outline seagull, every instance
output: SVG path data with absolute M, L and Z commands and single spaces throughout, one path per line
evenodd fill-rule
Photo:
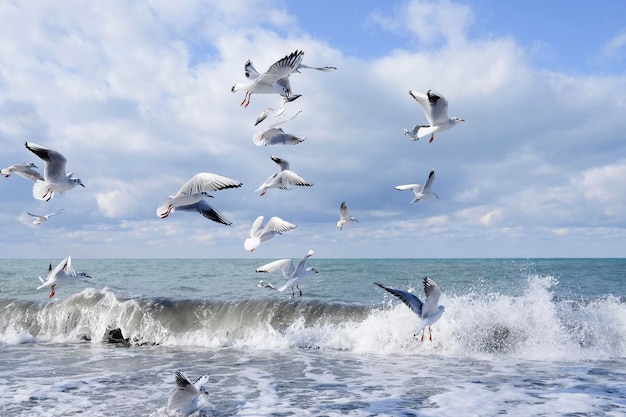
M 273 174 L 268 178 L 265 181 L 255 192 L 261 191 L 260 196 L 264 196 L 268 189 L 275 188 L 286 190 L 290 190 L 289 185 L 300 186 L 310 186 L 314 185 L 289 169 L 290 167 L 287 160 L 275 156 L 271 156 L 271 159 L 281 167 L 281 171 Z
M 262 280 L 261 279 L 257 285 L 258 288 L 267 288 L 271 289 L 276 290 L 276 287 L 270 283 Z
M 83 272 L 75 272 L 71 264 L 71 256 L 68 256 L 53 269 L 50 263 L 48 273 L 45 280 L 40 276 L 39 279 L 41 283 L 37 290 L 47 287 L 51 287 L 51 292 L 48 297 L 51 298 L 55 295 L 55 289 L 56 285 L 64 285 L 69 283 L 76 282 L 78 278 L 91 278 L 89 275 Z
M 45 221 L 49 220 L 50 217 L 60 214 L 63 210 L 64 209 L 59 209 L 58 211 L 45 215 L 38 215 L 27 212 L 27 214 L 33 217 L 34 217 L 34 219 L 33 224 L 38 225 L 42 222 Z
M 231 87 L 231 92 L 242 90 L 246 91 L 244 99 L 240 105 L 246 107 L 250 104 L 250 98 L 253 93 L 264 94 L 279 94 L 285 97 L 291 97 L 291 88 L 289 80 L 289 76 L 296 70 L 301 63 L 304 53 L 305 52 L 297 50 L 272 64 L 265 73 L 261 74 L 256 70 L 249 59 L 244 66 L 245 76 L 251 81 L 247 83 L 237 83 Z
M 275 112 L 273 117 L 277 117 L 283 114 L 285 110 L 285 104 L 294 101 L 302 95 L 293 95 L 289 97 L 284 97 L 281 101 L 281 105 L 277 111 L 272 108 L 266 108 L 258 117 L 255 122 L 255 127 L 262 122 L 268 117 L 271 112 Z
M 417 125 L 410 131 L 404 129 L 404 134 L 409 136 L 416 141 L 421 138 L 430 135 L 429 143 L 433 141 L 435 132 L 441 132 L 450 129 L 460 122 L 464 122 L 464 120 L 457 117 L 448 118 L 448 101 L 440 94 L 430 90 L 425 94 L 411 90 L 409 93 L 422 107 L 430 125 Z
M 78 185 L 85 187 L 80 178 L 72 178 L 72 173 L 66 174 L 65 170 L 66 162 L 66 158 L 59 152 L 34 143 L 25 142 L 25 147 L 45 161 L 44 176 L 44 180 L 36 180 L 33 189 L 33 195 L 35 199 L 48 201 L 52 198 L 55 192 L 61 192 L 68 191 Z
M 280 145 L 294 145 L 300 143 L 306 139 L 306 137 L 300 137 L 290 134 L 285 133 L 283 129 L 277 127 L 295 118 L 303 112 L 299 110 L 295 115 L 288 119 L 277 122 L 273 124 L 268 128 L 258 133 L 253 136 L 253 141 L 257 146 Z
M 417 202 L 423 200 L 428 200 L 434 198 L 439 199 L 438 195 L 430 190 L 435 177 L 435 172 L 433 168 L 429 174 L 427 181 L 423 187 L 419 184 L 413 184 L 399 185 L 394 188 L 397 190 L 404 191 L 411 190 L 414 192 L 415 196 L 411 202 Z
M 39 172 L 35 171 L 34 168 L 39 168 L 33 163 L 19 163 L 0 170 L 0 174 L 7 178 L 13 173 L 15 173 L 25 178 L 35 181 L 39 180 L 43 181 L 44 179 Z
M 424 286 L 424 290 L 426 297 L 424 303 L 416 296 L 409 292 L 384 286 L 375 282 L 375 284 L 397 297 L 415 313 L 421 320 L 420 324 L 416 332 L 416 336 L 422 330 L 421 341 L 424 341 L 425 328 L 428 327 L 429 331 L 429 340 L 432 341 L 432 334 L 430 326 L 439 320 L 445 310 L 443 305 L 437 306 L 441 293 L 441 289 L 432 279 L 425 277 L 423 282 Z
M 270 273 L 277 271 L 281 271 L 288 280 L 283 286 L 276 288 L 271 284 L 260 281 L 258 285 L 274 289 L 281 292 L 288 288 L 292 288 L 292 297 L 295 297 L 294 286 L 298 289 L 302 298 L 302 292 L 299 287 L 299 283 L 306 279 L 320 273 L 313 267 L 305 268 L 306 261 L 314 254 L 314 250 L 309 250 L 307 254 L 295 268 L 292 259 L 282 259 L 268 263 L 256 269 L 256 272 Z
M 262 225 L 264 216 L 259 216 L 254 222 L 250 231 L 250 237 L 244 240 L 244 248 L 252 253 L 262 242 L 271 239 L 277 234 L 281 235 L 285 232 L 295 229 L 297 225 L 288 222 L 275 216 L 270 218 L 266 225 Z
M 350 212 L 345 201 L 344 200 L 341 204 L 340 209 L 340 220 L 338 221 L 336 226 L 341 230 L 343 229 L 344 224 L 346 224 L 352 222 L 358 222 L 358 220 L 350 215 Z
M 239 187 L 243 184 L 236 180 L 216 174 L 210 173 L 198 173 L 190 179 L 175 193 L 169 196 L 168 200 L 156 209 L 157 216 L 164 218 L 174 211 L 191 211 L 199 213 L 210 220 L 227 225 L 233 224 L 205 201 L 204 197 L 212 197 L 209 192 L 230 188 L 235 188 Z
M 175 377 L 177 388 L 169 395 L 167 406 L 167 411 L 174 411 L 184 415 L 188 415 L 196 411 L 198 407 L 198 399 L 201 393 L 208 396 L 208 391 L 206 386 L 208 382 L 209 377 L 207 374 L 200 377 L 192 384 L 187 376 L 181 371 L 177 371 Z

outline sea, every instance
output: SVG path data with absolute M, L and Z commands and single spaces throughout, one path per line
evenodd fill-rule
M 72 259 L 73 267 L 92 276 L 75 283 L 57 287 L 55 297 L 49 298 L 49 288 L 36 290 L 50 263 L 54 267 L 61 259 L 0 259 L 0 416 L 168 416 L 167 399 L 175 388 L 175 371 L 184 371 L 191 380 L 209 374 L 208 395 L 199 399 L 196 416 L 626 416 L 626 259 L 317 259 L 313 257 L 307 262 L 321 272 L 301 285 L 302 294 L 256 287 L 260 279 L 277 284 L 285 282 L 281 274 L 258 274 L 255 269 L 271 259 Z M 440 285 L 445 313 L 432 327 L 432 341 L 415 335 L 419 320 L 403 303 L 373 283 L 409 290 L 423 298 L 423 279 L 426 275 Z

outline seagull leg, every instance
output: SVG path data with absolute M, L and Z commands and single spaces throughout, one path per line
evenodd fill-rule
M 422 332 L 421 340 L 422 342 L 424 341 L 425 333 L 425 329 L 423 329 Z
M 434 134 L 432 134 L 430 139 L 429 142 L 429 143 L 433 142 L 434 138 Z
M 432 343 L 432 332 L 430 326 L 429 327 L 429 339 Z
M 51 293 L 49 294 L 49 298 L 52 298 L 55 294 L 55 288 L 56 284 L 53 284 L 51 287 Z

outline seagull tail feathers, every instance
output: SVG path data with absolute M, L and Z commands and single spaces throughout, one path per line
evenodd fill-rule
M 33 186 L 33 197 L 38 200 L 49 200 L 53 195 L 55 193 L 49 190 L 48 185 L 45 181 L 37 180 Z
M 257 247 L 258 247 L 260 243 L 260 239 L 257 237 L 250 237 L 252 238 L 247 238 L 244 242 L 244 248 L 248 251 L 252 251 Z

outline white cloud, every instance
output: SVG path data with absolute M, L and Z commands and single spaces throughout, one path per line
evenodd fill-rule
M 622 31 L 609 41 L 602 49 L 602 53 L 607 57 L 614 57 L 622 54 L 624 49 L 626 46 L 626 31 Z

